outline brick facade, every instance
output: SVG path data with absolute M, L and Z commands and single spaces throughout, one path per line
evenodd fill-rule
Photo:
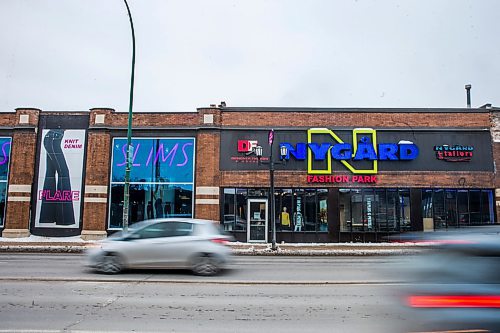
M 500 118 L 498 109 L 320 109 L 294 108 L 231 108 L 213 106 L 199 109 L 195 112 L 171 113 L 134 113 L 133 120 L 134 135 L 148 135 L 154 137 L 162 137 L 170 131 L 189 131 L 196 134 L 194 213 L 196 218 L 220 220 L 220 192 L 223 187 L 269 187 L 269 171 L 265 169 L 253 171 L 221 171 L 219 167 L 220 160 L 221 132 L 227 129 L 267 130 L 272 127 L 303 130 L 310 127 L 343 128 L 368 127 L 372 128 L 421 129 L 490 129 L 491 133 L 495 172 L 379 172 L 376 184 L 343 184 L 341 187 L 471 188 L 500 189 L 500 180 L 496 176 L 496 166 L 500 161 Z M 113 135 L 126 136 L 128 114 L 116 112 L 108 108 L 90 109 L 85 164 L 82 233 L 87 238 L 106 236 L 109 205 L 111 146 Z M 8 198 L 3 235 L 27 235 L 30 229 L 30 214 L 34 213 L 31 206 L 33 195 L 30 190 L 35 181 L 35 161 L 37 154 L 37 134 L 40 109 L 17 109 L 15 113 L 0 114 L 0 129 L 11 134 L 12 140 Z M 307 183 L 307 171 L 275 171 L 275 187 L 325 187 Z M 496 201 L 500 205 L 500 191 L 497 190 Z M 343 171 L 337 174 L 348 174 Z
M 30 221 L 32 187 L 35 177 L 35 163 L 37 136 L 37 127 L 40 110 L 36 109 L 17 109 L 15 115 L 8 115 L 0 123 L 7 125 L 13 126 L 11 150 L 11 157 L 9 169 L 9 183 L 6 210 L 6 215 L 4 229 L 2 235 L 5 237 L 23 237 L 29 235 Z

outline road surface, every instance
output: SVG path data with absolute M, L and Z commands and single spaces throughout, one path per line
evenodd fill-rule
M 409 321 L 399 303 L 399 291 L 405 282 L 398 273 L 408 262 L 408 258 L 396 257 L 236 257 L 229 271 L 219 276 L 209 278 L 192 276 L 188 271 L 138 271 L 112 276 L 96 274 L 82 267 L 83 256 L 74 254 L 0 254 L 0 333 L 7 332 L 108 332 L 258 332 L 264 331 L 285 332 L 403 332 Z

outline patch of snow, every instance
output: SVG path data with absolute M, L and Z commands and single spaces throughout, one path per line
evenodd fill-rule
M 30 235 L 29 237 L 16 238 L 12 238 L 0 237 L 0 242 L 30 243 L 34 242 L 38 243 L 40 242 L 53 243 L 91 243 L 96 241 L 89 241 L 83 240 L 80 236 L 62 237 L 50 237 Z

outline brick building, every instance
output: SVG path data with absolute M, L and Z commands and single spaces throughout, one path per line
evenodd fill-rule
M 135 113 L 133 119 L 133 143 L 130 208 L 130 223 L 150 218 L 167 217 L 193 217 L 217 220 L 240 241 L 271 241 L 271 222 L 274 214 L 277 242 L 301 242 L 380 241 L 387 235 L 413 230 L 428 231 L 499 223 L 496 206 L 500 203 L 499 180 L 496 176 L 496 166 L 500 158 L 499 109 L 490 107 L 459 109 L 287 108 L 237 108 L 214 105 L 194 112 L 176 113 Z M 122 223 L 127 114 L 104 108 L 96 108 L 86 112 L 51 112 L 25 108 L 0 115 L 0 230 L 3 237 L 19 237 L 31 234 L 57 236 L 81 235 L 85 238 L 100 238 L 121 228 Z M 270 201 L 270 160 L 271 150 L 269 134 L 273 128 L 272 160 L 275 164 L 273 206 Z M 255 154 L 255 146 L 264 148 L 260 164 Z M 281 159 L 281 147 L 287 148 Z

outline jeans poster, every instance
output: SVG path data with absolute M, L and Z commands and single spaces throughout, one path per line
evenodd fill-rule
M 39 160 L 38 186 L 35 227 L 63 228 L 78 228 L 80 223 L 81 195 L 84 160 L 86 131 L 78 129 L 44 129 L 42 133 L 42 139 Z

